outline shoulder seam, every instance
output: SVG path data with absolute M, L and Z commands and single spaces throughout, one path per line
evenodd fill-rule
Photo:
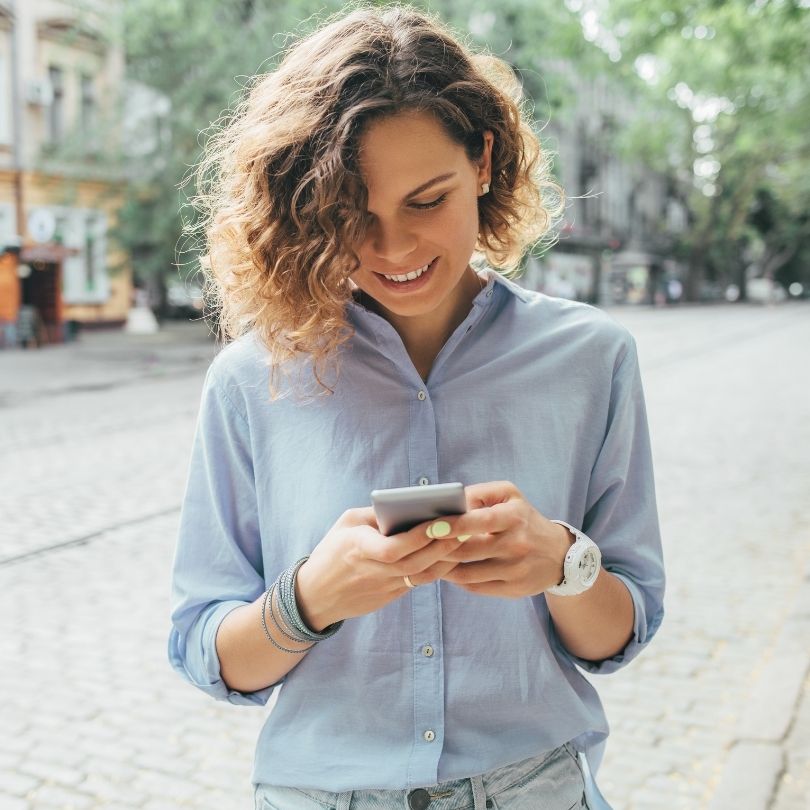
M 223 383 L 213 365 L 209 367 L 209 372 L 216 385 L 219 392 L 224 400 L 228 405 L 239 417 L 242 420 L 246 427 L 249 427 L 249 422 L 246 416 L 239 409 L 232 400 Z

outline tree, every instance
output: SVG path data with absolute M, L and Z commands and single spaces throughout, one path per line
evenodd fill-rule
M 243 91 L 249 76 L 268 70 L 283 48 L 288 32 L 294 30 L 318 11 L 327 12 L 340 6 L 336 0 L 317 3 L 298 0 L 243 0 L 221 3 L 216 0 L 128 0 L 125 11 L 125 41 L 128 77 L 164 95 L 171 104 L 170 137 L 157 141 L 157 151 L 130 161 L 133 166 L 127 199 L 114 235 L 132 256 L 137 276 L 154 287 L 165 306 L 165 280 L 180 273 L 181 278 L 196 271 L 197 245 L 182 241 L 183 222 L 196 215 L 188 203 L 194 192 L 194 183 L 183 185 L 199 159 L 209 125 L 222 119 Z
M 133 258 L 137 275 L 164 293 L 164 280 L 177 272 L 193 272 L 198 254 L 194 245 L 181 242 L 184 218 L 195 216 L 187 202 L 194 193 L 193 183 L 180 187 L 199 158 L 208 122 L 217 122 L 238 99 L 250 75 L 271 69 L 287 41 L 287 32 L 303 33 L 312 28 L 326 15 L 343 7 L 339 0 L 314 3 L 309 0 L 242 0 L 225 3 L 207 0 L 127 0 L 124 27 L 129 77 L 165 95 L 171 103 L 171 137 L 158 145 L 160 151 L 135 162 L 133 178 L 115 235 Z M 443 1 L 438 3 L 414 3 L 437 11 L 450 25 L 516 66 L 540 124 L 564 107 L 566 97 L 563 81 L 545 82 L 554 58 L 574 56 L 584 68 L 589 52 L 598 60 L 601 55 L 583 40 L 578 19 L 558 3 L 547 3 L 542 11 L 530 0 L 500 0 L 496 3 Z
M 737 282 L 744 294 L 747 271 L 772 272 L 806 249 L 807 231 L 806 214 L 810 193 L 810 147 L 805 133 L 810 116 L 810 9 L 804 0 L 694 0 L 681 4 L 660 0 L 639 4 L 626 0 L 613 0 L 602 9 L 601 21 L 619 47 L 624 71 L 639 73 L 648 81 L 648 91 L 661 105 L 669 99 L 671 108 L 661 117 L 659 126 L 673 125 L 680 136 L 662 149 L 662 138 L 651 129 L 635 134 L 677 182 L 690 211 L 692 226 L 679 247 L 688 261 L 687 293 L 694 299 L 703 278 Z M 772 211 L 778 206 L 780 226 L 759 230 L 751 216 L 766 198 Z M 768 258 L 751 266 L 746 257 L 760 255 Z

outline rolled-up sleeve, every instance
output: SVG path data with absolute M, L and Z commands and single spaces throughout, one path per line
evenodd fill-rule
M 613 375 L 605 435 L 591 474 L 582 529 L 600 547 L 603 568 L 622 580 L 632 597 L 634 612 L 633 636 L 624 649 L 611 658 L 595 662 L 570 656 L 578 666 L 591 673 L 606 674 L 623 667 L 636 657 L 655 635 L 663 619 L 665 580 L 661 540 L 656 504 L 652 457 L 644 398 L 635 344 L 628 334 L 626 349 L 617 360 Z
M 254 601 L 264 590 L 263 566 L 249 427 L 247 419 L 235 403 L 235 396 L 218 377 L 216 360 L 206 375 L 183 503 L 172 574 L 171 628 L 168 649 L 170 664 L 187 680 L 215 698 L 237 704 L 265 705 L 275 685 L 250 694 L 229 689 L 222 679 L 214 640 L 220 623 L 231 610 Z

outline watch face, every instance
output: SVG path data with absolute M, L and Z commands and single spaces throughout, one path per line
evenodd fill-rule
M 580 560 L 579 569 L 581 580 L 583 584 L 588 585 L 596 578 L 599 570 L 599 561 L 593 548 L 589 548 L 585 552 Z

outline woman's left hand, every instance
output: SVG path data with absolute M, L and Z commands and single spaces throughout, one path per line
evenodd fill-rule
M 468 512 L 457 517 L 442 518 L 450 523 L 452 536 L 471 536 L 451 552 L 447 560 L 461 563 L 441 578 L 471 592 L 493 596 L 517 598 L 538 594 L 562 581 L 564 558 L 574 539 L 566 528 L 549 520 L 533 507 L 513 484 L 507 481 L 497 481 L 465 486 Z

